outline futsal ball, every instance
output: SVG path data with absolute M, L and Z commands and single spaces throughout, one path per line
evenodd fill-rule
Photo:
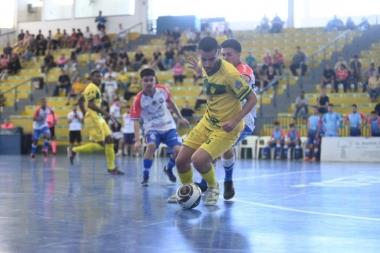
M 187 209 L 191 209 L 196 207 L 200 203 L 201 197 L 201 190 L 198 186 L 193 183 L 189 184 L 185 184 L 179 187 L 176 194 L 177 194 L 177 202 L 182 208 Z

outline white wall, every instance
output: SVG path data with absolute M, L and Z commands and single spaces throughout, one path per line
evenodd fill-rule
M 90 18 L 77 18 L 61 20 L 47 21 L 23 22 L 18 22 L 17 30 L 23 29 L 36 34 L 40 28 L 44 34 L 47 34 L 48 30 L 52 30 L 54 34 L 54 32 L 57 28 L 64 29 L 71 34 L 71 28 L 80 28 L 83 32 L 86 26 L 89 26 L 91 31 L 94 32 L 96 31 L 95 17 Z M 122 23 L 124 30 L 142 21 L 142 32 L 145 33 L 147 32 L 148 15 L 147 14 L 147 0 L 136 0 L 135 7 L 135 15 L 127 16 L 128 15 L 120 16 L 108 16 L 107 19 L 108 21 L 106 26 L 107 32 L 114 33 L 119 31 L 118 25 Z M 22 15 L 26 15 L 26 7 L 28 0 L 18 0 L 18 13 Z M 140 27 L 136 27 L 133 31 L 141 32 Z

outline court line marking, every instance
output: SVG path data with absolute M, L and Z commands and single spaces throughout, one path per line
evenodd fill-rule
M 311 173 L 320 172 L 320 170 L 309 170 L 305 171 L 296 171 L 283 173 L 279 173 L 267 174 L 255 176 L 250 177 L 246 177 L 234 178 L 233 181 L 242 181 L 255 179 L 262 178 L 274 177 L 278 176 L 289 175 L 298 174 Z M 222 180 L 218 181 L 221 182 L 225 182 Z
M 282 206 L 275 205 L 262 203 L 258 202 L 241 200 L 239 199 L 235 199 L 234 201 L 240 203 L 257 206 L 274 209 L 291 212 L 292 212 L 315 215 L 326 216 L 342 218 L 359 220 L 370 221 L 380 222 L 380 218 L 369 217 L 340 214 L 324 212 L 315 211 L 311 211 L 300 209 L 293 208 Z

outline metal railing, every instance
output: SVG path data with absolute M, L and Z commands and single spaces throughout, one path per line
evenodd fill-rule
M 3 33 L 0 28 L 0 46 L 2 46 L 9 42 L 10 43 L 11 43 L 15 40 L 16 30 L 10 30 Z
M 25 80 L 6 90 L 0 93 L 5 97 L 5 100 L 7 100 L 6 95 L 6 94 L 10 94 L 13 93 L 14 95 L 13 100 L 13 104 L 15 111 L 18 111 L 19 95 L 19 89 L 20 87 L 30 85 L 31 87 L 31 91 L 29 95 L 29 98 L 31 102 L 34 100 L 33 95 L 33 84 L 31 80 Z M 5 101 L 6 104 L 8 102 L 6 101 Z M 1 86 L 1 82 L 0 84 Z

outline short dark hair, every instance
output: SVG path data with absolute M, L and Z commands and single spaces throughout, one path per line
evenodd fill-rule
M 352 108 L 353 107 L 357 108 L 357 104 L 352 104 Z
M 211 51 L 219 49 L 219 47 L 218 43 L 215 38 L 210 37 L 206 37 L 202 39 L 201 39 L 198 45 L 198 49 L 207 52 L 211 52 Z
M 280 122 L 276 120 L 276 121 L 273 122 L 274 125 L 280 125 Z
M 371 114 L 377 114 L 376 111 L 371 111 Z
M 241 53 L 242 49 L 241 45 L 237 40 L 233 39 L 228 39 L 223 42 L 222 41 L 221 48 L 231 48 L 235 50 L 236 52 Z
M 333 107 L 334 107 L 334 104 L 330 103 L 329 102 L 328 106 Z
M 96 74 L 101 74 L 100 70 L 96 69 L 94 71 L 93 69 L 90 73 L 91 78 L 93 76 Z
M 143 69 L 140 72 L 140 78 L 143 78 L 145 76 L 155 76 L 155 72 L 154 69 L 148 67 Z

